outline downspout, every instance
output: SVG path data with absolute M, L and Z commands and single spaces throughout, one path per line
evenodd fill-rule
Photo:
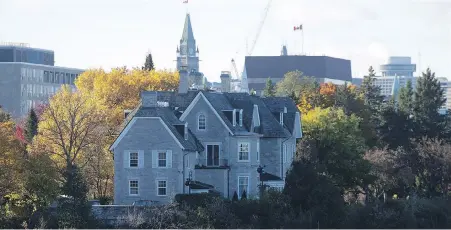
M 191 152 L 186 152 L 188 153 L 184 153 L 183 156 L 182 171 L 182 180 L 183 190 L 183 194 L 185 194 L 185 169 L 186 165 L 185 167 L 185 156 L 189 154 Z
M 229 168 L 227 170 L 227 198 L 230 199 L 230 192 L 229 188 L 230 184 L 230 165 Z
M 284 181 L 284 169 L 283 154 L 284 156 L 283 152 L 284 150 L 283 146 L 284 148 L 284 143 L 290 139 L 292 138 L 290 137 L 282 141 L 281 148 L 281 175 L 282 173 L 281 177 Z

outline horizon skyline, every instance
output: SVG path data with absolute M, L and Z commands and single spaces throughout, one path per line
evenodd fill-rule
M 151 52 L 157 69 L 170 69 L 175 70 L 176 48 L 182 32 L 186 13 L 190 12 L 195 39 L 200 51 L 200 72 L 203 72 L 210 82 L 218 82 L 221 71 L 232 71 L 230 60 L 236 58 L 240 75 L 242 70 L 246 40 L 251 41 L 267 2 L 252 0 L 243 2 L 236 0 L 217 0 L 214 5 L 206 0 L 190 0 L 188 4 L 182 4 L 182 0 L 175 0 L 159 2 L 158 7 L 152 7 L 156 0 L 138 0 L 130 2 L 100 0 L 88 5 L 87 0 L 60 2 L 53 0 L 43 0 L 38 3 L 30 0 L 18 0 L 14 1 L 0 0 L 0 20 L 5 21 L 9 18 L 15 16 L 16 9 L 29 17 L 13 17 L 17 23 L 5 24 L 5 29 L 0 32 L 0 41 L 24 42 L 29 44 L 34 48 L 49 49 L 55 52 L 56 65 L 83 69 L 100 68 L 107 70 L 124 65 L 128 67 L 140 66 L 144 63 L 146 52 Z M 384 64 L 389 56 L 406 56 L 412 58 L 412 63 L 417 65 L 417 76 L 429 66 L 438 77 L 451 78 L 451 26 L 447 21 L 451 16 L 451 4 L 416 0 L 399 0 L 384 11 L 376 9 L 387 4 L 376 4 L 369 1 L 347 0 L 340 5 L 329 0 L 317 1 L 334 6 L 326 9 L 315 3 L 303 0 L 282 0 L 273 3 L 252 56 L 279 56 L 282 45 L 286 43 L 289 54 L 299 54 L 301 50 L 301 33 L 292 32 L 294 25 L 303 24 L 304 33 L 304 53 L 329 56 L 351 60 L 352 77 L 363 77 L 370 65 L 379 73 L 379 65 Z M 411 36 L 407 39 L 399 35 L 409 34 L 414 27 L 418 30 L 424 29 L 427 33 Z M 83 17 L 71 19 L 77 9 L 83 9 Z M 235 12 L 234 18 L 229 16 L 230 12 Z M 385 37 L 380 34 L 394 34 Z M 174 14 L 166 14 L 167 9 Z M 50 27 L 41 27 L 46 23 Z M 373 26 L 380 30 L 372 30 Z M 421 62 L 418 61 L 421 52 Z M 243 8 L 248 10 L 235 10 Z

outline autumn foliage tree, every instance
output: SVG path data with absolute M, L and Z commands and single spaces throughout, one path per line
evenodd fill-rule
M 84 164 L 90 159 L 89 150 L 98 143 L 105 135 L 102 126 L 104 119 L 104 113 L 91 98 L 83 95 L 79 92 L 73 92 L 69 86 L 63 86 L 61 90 L 53 96 L 43 114 L 39 123 L 38 134 L 35 139 L 31 148 L 32 152 L 49 154 L 57 167 L 62 171 L 71 167 L 77 163 Z

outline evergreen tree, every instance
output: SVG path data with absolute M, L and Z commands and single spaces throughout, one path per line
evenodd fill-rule
M 414 93 L 411 80 L 408 80 L 406 86 L 401 88 L 399 92 L 398 105 L 398 109 L 410 115 L 413 111 L 413 107 Z
M 268 78 L 266 82 L 266 85 L 264 90 L 263 91 L 263 96 L 266 97 L 274 97 L 275 95 L 275 87 L 270 78 Z
M 361 87 L 361 92 L 363 96 L 365 105 L 368 106 L 368 107 L 370 111 L 373 116 L 376 116 L 379 111 L 383 101 L 383 97 L 380 93 L 380 87 L 374 85 L 375 77 L 375 72 L 372 66 L 370 66 L 368 76 L 365 76 L 362 83 Z
M 149 71 L 154 70 L 154 65 L 151 53 L 149 52 L 146 57 L 146 59 L 143 67 L 141 68 L 144 70 L 145 70 Z
M 28 143 L 31 143 L 34 137 L 37 133 L 38 125 L 38 118 L 33 108 L 32 108 L 29 113 L 26 125 L 26 141 L 27 139 Z
M 235 202 L 239 200 L 238 197 L 238 195 L 236 191 L 235 191 L 232 198 L 232 201 Z
M 88 203 L 88 199 L 87 197 L 88 191 L 88 187 L 87 183 L 84 178 L 80 169 L 76 165 L 72 165 L 67 168 L 63 176 L 65 180 L 62 188 L 62 193 L 68 197 L 68 199 L 64 200 L 62 204 L 58 209 L 58 220 L 59 228 L 89 228 L 89 226 L 93 220 L 91 213 L 91 208 Z
M 256 95 L 256 91 L 253 89 L 251 89 L 249 93 L 251 95 Z
M 431 138 L 436 137 L 445 137 L 446 135 L 444 132 L 445 127 L 444 125 L 445 117 L 439 114 L 439 109 L 447 100 L 443 97 L 444 91 L 440 86 L 440 82 L 435 78 L 435 74 L 428 68 L 425 73 L 422 73 L 422 77 L 418 78 L 413 105 L 413 117 L 416 124 L 416 128 L 415 132 L 419 137 L 423 136 L 427 136 Z
M 241 196 L 241 200 L 247 200 L 247 194 L 246 190 L 244 190 Z
M 10 114 L 4 111 L 0 105 L 0 122 L 5 122 L 11 119 L 11 118 Z

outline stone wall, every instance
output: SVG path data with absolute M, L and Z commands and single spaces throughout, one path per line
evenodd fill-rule
M 104 224 L 111 226 L 120 226 L 131 221 L 132 222 L 136 221 L 135 219 L 141 215 L 145 215 L 150 213 L 149 207 L 141 206 L 117 205 L 92 205 L 92 211 L 95 217 Z

